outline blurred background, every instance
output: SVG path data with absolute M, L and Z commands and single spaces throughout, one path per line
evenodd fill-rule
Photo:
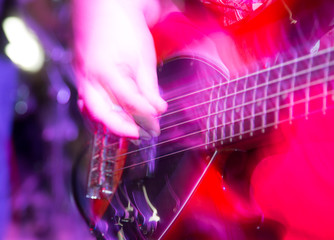
M 71 182 L 72 167 L 88 147 L 90 142 L 91 136 L 77 106 L 77 94 L 72 66 L 72 58 L 71 45 L 72 37 L 70 0 L 0 0 L 0 153 L 0 240 L 37 240 L 41 239 L 56 240 L 78 239 L 85 240 L 93 240 L 88 227 L 82 218 L 75 204 Z M 327 41 L 333 46 L 334 32 L 330 31 Z M 316 44 L 315 51 L 320 47 Z
M 75 82 L 71 65 L 72 55 L 70 50 L 71 40 L 71 17 L 69 1 L 65 0 L 1 0 L 0 4 L 1 8 L 0 93 L 0 116 L 4 123 L 2 127 L 8 129 L 8 137 L 4 137 L 5 141 L 2 146 L 5 150 L 1 149 L 5 156 L 0 166 L 1 182 L 1 188 L 6 190 L 9 195 L 9 199 L 0 210 L 3 217 L 1 224 L 5 234 L 0 239 L 26 240 L 39 239 L 92 239 L 88 228 L 80 216 L 74 202 L 71 192 L 71 172 L 72 166 L 89 142 L 90 135 L 85 128 L 80 114 L 77 108 Z M 9 182 L 5 179 L 9 172 Z M 5 162 L 8 155 L 9 163 Z

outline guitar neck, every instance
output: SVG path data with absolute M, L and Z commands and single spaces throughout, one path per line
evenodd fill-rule
M 267 128 L 278 127 L 278 125 L 284 122 L 292 122 L 294 119 L 303 117 L 306 118 L 312 113 L 321 111 L 325 114 L 327 109 L 332 107 L 334 86 L 334 48 L 328 48 L 317 53 L 295 58 L 289 61 L 283 62 L 280 58 L 274 66 L 268 66 L 264 69 L 216 86 L 211 90 L 212 100 L 209 111 L 209 125 L 206 139 L 206 143 L 214 145 L 218 142 L 223 144 L 227 142 L 234 142 L 241 139 L 258 133 L 265 132 Z

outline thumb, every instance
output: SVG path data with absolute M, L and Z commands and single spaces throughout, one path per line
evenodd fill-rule
M 161 114 L 166 111 L 167 107 L 167 103 L 166 102 L 161 96 L 159 90 L 157 75 L 156 70 L 156 66 L 154 66 L 142 64 L 139 68 L 137 73 L 137 77 L 136 81 L 137 81 L 138 88 L 141 93 L 148 101 L 157 111 L 160 115 Z

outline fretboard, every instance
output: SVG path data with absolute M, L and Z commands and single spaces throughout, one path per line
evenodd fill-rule
M 264 132 L 269 128 L 275 127 L 284 122 L 292 122 L 298 118 L 307 118 L 310 114 L 321 111 L 325 114 L 327 110 L 333 106 L 334 94 L 334 47 L 320 51 L 315 54 L 311 54 L 284 62 L 280 60 L 274 65 L 247 75 L 243 77 L 237 78 L 226 83 L 219 84 L 212 88 L 211 99 L 207 121 L 207 127 L 206 142 L 208 145 L 223 144 L 227 142 L 233 142 L 258 133 Z

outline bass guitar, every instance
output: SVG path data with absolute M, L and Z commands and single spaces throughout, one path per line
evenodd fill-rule
M 334 49 L 329 48 L 316 53 L 289 60 L 233 80 L 228 80 L 226 72 L 204 60 L 185 56 L 168 60 L 158 71 L 164 98 L 168 100 L 169 110 L 160 117 L 161 135 L 156 138 L 136 141 L 116 138 L 102 126 L 96 129 L 90 165 L 87 196 L 92 199 L 104 198 L 104 200 L 81 200 L 82 208 L 86 208 L 86 214 L 93 229 L 103 236 L 125 235 L 124 239 L 160 239 L 170 227 L 187 203 L 209 169 L 219 157 L 220 152 L 242 151 L 251 148 L 244 143 L 277 128 L 282 124 L 293 122 L 300 118 L 307 118 L 318 112 L 323 113 L 330 111 L 333 106 L 334 82 Z M 234 144 L 242 142 L 242 148 Z M 84 196 L 84 187 L 80 195 Z M 97 205 L 100 209 L 96 210 Z
M 148 139 L 131 140 L 114 136 L 102 125 L 97 125 L 94 131 L 94 140 L 82 161 L 78 162 L 74 169 L 73 180 L 74 190 L 78 207 L 97 239 L 279 239 L 282 235 L 283 222 L 266 215 L 254 201 L 253 193 L 249 191 L 258 159 L 245 161 L 245 156 L 254 153 L 254 149 L 266 145 L 280 144 L 285 146 L 284 137 L 280 129 L 293 129 L 294 125 L 312 118 L 317 119 L 325 115 L 331 119 L 334 102 L 334 48 L 329 46 L 320 50 L 314 49 L 308 53 L 296 47 L 267 61 L 265 65 L 258 64 L 242 76 L 231 77 L 225 67 L 218 66 L 203 58 L 195 56 L 182 56 L 171 58 L 158 67 L 158 76 L 163 98 L 168 102 L 168 111 L 159 117 L 162 135 Z M 259 236 L 258 229 L 264 229 Z M 180 226 L 175 230 L 174 225 Z

